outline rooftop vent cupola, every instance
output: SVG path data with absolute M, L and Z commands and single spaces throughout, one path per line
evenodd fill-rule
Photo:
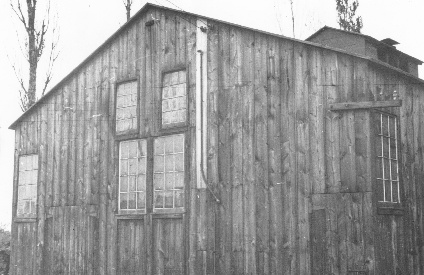
M 347 52 L 368 57 L 373 59 L 377 59 L 411 74 L 418 77 L 418 65 L 422 65 L 422 61 L 398 50 L 396 47 L 399 43 L 391 38 L 387 38 L 382 40 L 378 40 L 370 36 L 359 33 L 342 30 L 326 26 L 325 26 L 306 39 L 308 41 L 324 45 L 333 48 L 341 49 Z
M 390 46 L 395 47 L 395 45 L 397 45 L 400 43 L 390 38 L 386 38 L 380 41 Z

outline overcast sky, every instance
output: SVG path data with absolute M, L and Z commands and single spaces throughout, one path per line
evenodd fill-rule
M 58 15 L 58 24 L 60 28 L 60 55 L 55 67 L 51 88 L 72 70 L 121 26 L 125 23 L 126 19 L 122 0 L 52 0 L 54 9 Z M 0 123 L 0 223 L 9 227 L 11 222 L 14 132 L 6 128 L 21 114 L 18 102 L 18 85 L 10 64 L 22 58 L 17 41 L 17 31 L 22 34 L 22 30 L 10 8 L 9 0 L 0 0 L 0 78 L 1 82 Z M 245 0 L 150 0 L 153 4 L 166 6 L 266 31 L 293 37 L 293 29 L 291 17 L 290 0 L 263 0 L 259 1 Z M 421 60 L 424 60 L 424 38 L 422 34 L 422 17 L 424 13 L 424 0 L 359 0 L 358 14 L 362 16 L 364 25 L 362 32 L 380 40 L 389 37 L 399 42 L 398 49 Z M 304 39 L 325 25 L 338 27 L 335 0 L 293 0 L 293 11 L 295 20 L 294 33 L 295 38 Z M 148 1 L 134 0 L 132 15 Z M 424 76 L 424 68 L 420 68 L 420 76 Z M 41 78 L 44 74 L 41 70 L 39 74 Z M 47 0 L 38 0 L 39 4 Z M 43 8 L 37 11 L 43 14 Z

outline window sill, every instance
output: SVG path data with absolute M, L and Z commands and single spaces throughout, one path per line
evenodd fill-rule
M 13 222 L 16 223 L 33 223 L 37 222 L 37 218 L 33 217 L 34 218 L 18 217 L 16 218 L 14 218 Z
M 393 215 L 400 216 L 404 214 L 404 209 L 398 206 L 397 207 L 387 205 L 389 206 L 378 206 L 377 209 L 377 214 L 380 215 Z
M 120 214 L 115 214 L 116 219 L 144 219 L 146 215 L 145 213 L 133 214 L 135 213 L 118 213 Z

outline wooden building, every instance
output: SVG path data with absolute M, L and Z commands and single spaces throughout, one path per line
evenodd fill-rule
M 163 7 L 148 4 L 48 93 L 11 125 L 16 134 L 13 209 L 11 274 L 367 274 L 424 274 L 423 178 L 424 172 L 424 82 L 405 67 L 392 65 L 375 57 L 334 45 L 320 45 L 319 36 L 327 34 L 323 30 L 308 41 L 297 40 Z M 410 62 L 420 64 L 419 60 L 399 53 L 387 39 L 391 52 Z

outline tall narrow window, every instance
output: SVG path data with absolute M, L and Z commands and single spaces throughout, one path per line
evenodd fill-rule
M 187 111 L 186 104 L 187 106 L 186 97 L 186 71 L 178 71 L 176 72 L 168 73 L 164 75 L 163 79 L 162 98 L 162 126 L 166 128 L 171 127 L 185 125 L 186 121 Z
M 398 146 L 398 118 L 394 115 L 383 113 L 377 113 L 378 119 L 376 120 L 377 128 L 376 152 L 377 154 L 377 187 L 378 201 L 388 203 L 400 203 L 401 198 L 400 194 L 399 171 Z
M 169 209 L 183 209 L 184 205 L 184 137 L 183 133 L 178 135 L 174 135 L 156 138 L 154 142 L 154 177 L 153 181 L 154 191 L 154 210 L 157 211 Z
M 137 213 L 141 212 L 141 213 L 145 212 L 146 206 L 146 158 L 147 154 L 146 147 L 146 140 L 138 140 L 124 141 L 120 143 L 120 153 L 119 162 L 120 166 L 119 171 L 120 176 L 119 181 L 119 208 L 120 212 L 130 213 L 133 212 Z
M 118 85 L 117 89 L 116 102 L 116 134 L 125 134 L 129 132 L 132 132 L 138 129 L 137 108 L 138 104 L 137 81 L 133 81 L 129 82 L 126 82 Z
M 38 155 L 24 155 L 19 157 L 18 191 L 17 212 L 17 217 L 27 217 L 31 218 L 36 216 L 37 187 L 38 177 Z

